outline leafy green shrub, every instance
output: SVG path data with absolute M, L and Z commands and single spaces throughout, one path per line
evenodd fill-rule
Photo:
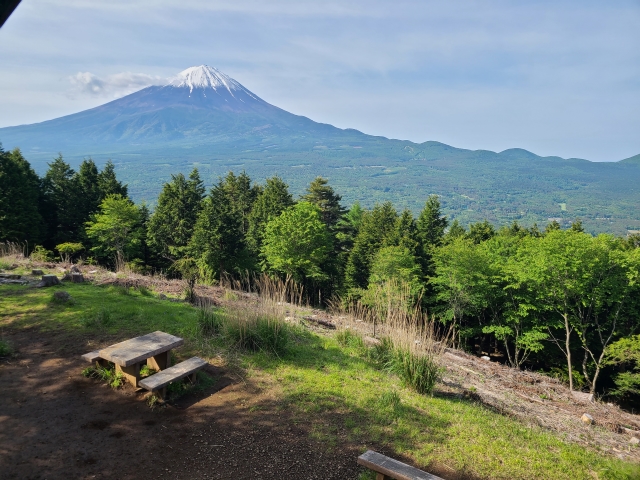
M 555 367 L 551 368 L 548 372 L 543 371 L 539 372 L 549 376 L 557 379 L 564 383 L 564 384 L 569 385 L 569 378 L 568 371 L 566 366 L 562 367 Z M 574 368 L 572 371 L 573 380 L 573 384 L 574 388 L 580 390 L 586 385 L 586 381 L 581 373 Z
M 53 252 L 42 247 L 44 246 L 36 245 L 33 251 L 30 256 L 30 260 L 38 262 L 48 262 L 53 261 L 54 257 Z
M 0 341 L 0 357 L 2 357 L 9 356 L 12 352 L 12 350 L 10 346 L 7 341 L 1 340 Z
M 607 365 L 625 366 L 627 371 L 617 374 L 614 378 L 616 388 L 610 392 L 610 395 L 622 398 L 636 395 L 640 395 L 640 335 L 634 335 L 634 336 L 623 338 L 610 345 L 607 352 L 605 361 Z
M 145 265 L 143 260 L 136 258 L 126 263 L 126 270 L 127 270 L 133 273 L 142 274 L 148 273 L 149 268 Z
M 217 312 L 209 308 L 199 308 L 197 311 L 197 321 L 200 332 L 206 336 L 211 336 L 219 334 L 221 332 L 223 325 L 223 317 Z
M 80 243 L 76 243 L 66 242 L 56 246 L 56 250 L 60 253 L 61 260 L 65 263 L 69 263 L 74 255 L 84 250 L 84 246 Z
M 103 367 L 98 364 L 94 366 L 88 367 L 82 371 L 82 375 L 89 378 L 94 378 L 106 382 L 112 389 L 117 389 L 123 386 L 125 381 L 125 378 L 121 371 L 116 371 L 114 367 Z
M 8 262 L 4 261 L 0 259 L 0 270 L 10 269 L 8 268 L 10 268 L 12 264 Z
M 147 365 L 143 365 L 140 369 L 139 373 L 141 378 L 145 378 L 154 374 L 158 371 L 152 368 Z

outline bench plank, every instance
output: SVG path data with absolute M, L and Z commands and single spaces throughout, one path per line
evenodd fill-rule
M 121 342 L 99 350 L 99 356 L 122 367 L 128 367 L 154 356 L 180 346 L 184 343 L 184 339 L 159 331 Z
M 154 374 L 140 381 L 138 385 L 152 392 L 163 388 L 172 382 L 178 380 L 196 372 L 206 366 L 207 362 L 198 357 L 192 357 L 192 358 Z
M 442 478 L 428 473 L 399 461 L 373 451 L 369 450 L 358 457 L 358 464 L 362 465 L 372 470 L 397 480 L 443 480 Z
M 100 358 L 99 350 L 97 350 L 85 354 L 81 356 L 82 359 L 88 362 L 93 364 L 94 363 Z

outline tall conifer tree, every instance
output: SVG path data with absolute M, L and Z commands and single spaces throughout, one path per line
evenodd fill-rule
M 266 224 L 273 218 L 277 217 L 286 209 L 295 203 L 291 195 L 288 190 L 288 185 L 277 175 L 266 180 L 266 184 L 262 192 L 258 195 L 248 218 L 249 224 L 246 237 L 249 248 L 256 254 L 260 251 L 264 235 Z
M 0 143 L 0 241 L 27 242 L 33 245 L 42 241 L 43 237 L 43 220 L 39 209 L 40 187 L 40 180 L 28 162 L 17 148 L 11 152 L 4 152 Z
M 205 190 L 197 169 L 194 169 L 187 180 L 183 174 L 173 175 L 171 181 L 165 184 L 158 198 L 158 203 L 155 211 L 148 223 L 148 241 L 150 246 L 166 259 L 177 260 L 186 253 L 186 248 L 193 234 L 194 226 L 201 210 Z

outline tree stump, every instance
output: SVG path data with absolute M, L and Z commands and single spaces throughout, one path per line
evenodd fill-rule
M 84 281 L 83 275 L 80 273 L 72 273 L 71 278 L 72 282 L 75 283 L 83 283 Z
M 40 276 L 44 274 L 42 270 L 38 269 L 33 269 L 31 273 L 34 276 Z
M 56 275 L 43 275 L 42 278 L 41 282 L 36 286 L 41 287 L 47 287 L 57 285 L 61 283 Z

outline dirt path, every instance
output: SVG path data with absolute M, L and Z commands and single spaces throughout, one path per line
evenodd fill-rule
M 188 479 L 262 479 L 289 478 L 356 479 L 359 471 L 355 461 L 360 451 L 355 446 L 341 445 L 331 451 L 309 438 L 304 426 L 294 425 L 268 398 L 256 399 L 260 394 L 251 384 L 235 383 L 220 369 L 211 366 L 209 373 L 218 380 L 211 390 L 198 398 L 186 398 L 174 406 L 151 410 L 132 389 L 115 391 L 81 375 L 81 371 L 86 365 L 79 360 L 80 351 L 68 352 L 68 340 L 62 335 L 23 331 L 15 332 L 4 330 L 3 335 L 17 348 L 18 356 L 0 362 L 0 472 L 3 479 L 149 479 L 165 478 Z M 260 411 L 249 408 L 260 400 Z M 60 347 L 67 347 L 63 356 L 59 352 Z

